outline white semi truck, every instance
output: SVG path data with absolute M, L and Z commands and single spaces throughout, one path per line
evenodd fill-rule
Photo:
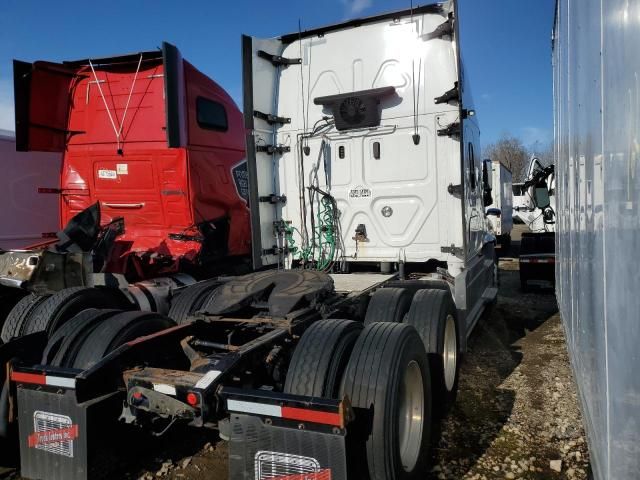
M 12 355 L 8 395 L 18 414 L 22 475 L 28 478 L 87 479 L 99 465 L 92 453 L 105 445 L 100 441 L 117 418 L 160 434 L 177 422 L 217 429 L 229 443 L 230 478 L 383 479 L 424 478 L 428 471 L 431 428 L 456 399 L 460 360 L 474 326 L 497 295 L 496 239 L 486 229 L 484 198 L 489 191 L 488 168 L 479 158 L 479 128 L 462 65 L 455 1 L 375 16 L 265 40 L 242 37 L 245 124 L 255 273 L 213 280 L 184 288 L 173 300 L 169 316 L 137 312 L 85 311 L 47 339 L 35 334 L 0 347 L 0 354 Z M 42 419 L 67 436 L 54 448 L 38 428 Z M 47 343 L 42 358 L 28 358 L 36 343 Z M 145 321 L 145 336 L 133 341 L 141 316 Z
M 556 218 L 555 183 L 555 168 L 553 164 L 544 166 L 537 157 L 532 157 L 528 170 L 528 175 L 522 186 L 523 191 L 527 198 L 527 207 L 517 212 L 530 231 L 522 234 L 519 256 L 519 272 L 522 291 L 528 291 L 530 287 L 551 289 L 555 284 L 555 240 Z
M 512 172 L 504 165 L 500 161 L 494 160 L 484 160 L 491 165 L 491 189 L 492 203 L 486 207 L 486 213 L 489 226 L 489 231 L 495 235 L 498 243 L 504 251 L 508 251 L 511 243 L 511 232 L 513 228 L 513 205 L 512 182 Z

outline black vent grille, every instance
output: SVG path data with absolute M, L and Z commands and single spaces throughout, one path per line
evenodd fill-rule
M 384 87 L 380 88 L 335 95 L 315 98 L 314 103 L 318 105 L 322 105 L 330 109 L 334 117 L 336 128 L 339 130 L 343 130 L 372 127 L 379 126 L 381 117 L 380 104 L 380 100 L 395 93 L 395 87 Z

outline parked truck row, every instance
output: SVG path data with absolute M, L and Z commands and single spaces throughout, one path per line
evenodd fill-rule
M 181 58 L 177 48 L 165 43 L 161 51 L 53 64 L 16 62 L 16 138 L 20 149 L 63 151 L 60 197 L 64 227 L 52 243 L 35 250 L 2 252 L 1 284 L 31 290 L 6 317 L 0 354 L 4 378 L 0 406 L 0 434 L 18 437 L 22 475 L 27 478 L 93 478 L 103 467 L 104 437 L 119 422 L 159 436 L 177 423 L 216 430 L 230 443 L 229 478 L 399 478 L 420 478 L 427 473 L 432 428 L 455 402 L 461 359 L 474 326 L 497 295 L 496 237 L 488 231 L 486 215 L 494 172 L 491 162 L 481 160 L 477 117 L 463 71 L 456 2 L 425 6 L 266 39 L 242 36 L 244 117 L 223 90 Z M 510 189 L 499 180 L 501 208 L 507 208 Z

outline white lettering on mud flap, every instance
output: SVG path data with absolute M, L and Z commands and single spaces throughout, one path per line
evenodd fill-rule
M 117 174 L 116 170 L 100 169 L 98 171 L 98 177 L 101 179 L 117 179 Z
M 34 433 L 28 436 L 28 447 L 46 451 L 54 454 L 73 458 L 74 454 L 74 440 L 79 436 L 79 428 L 77 424 L 73 424 L 70 417 L 53 413 L 39 411 L 35 411 L 33 416 L 34 418 Z
M 258 451 L 255 455 L 255 480 L 331 480 L 331 470 L 321 468 L 320 464 L 315 458 L 278 452 L 268 451 Z

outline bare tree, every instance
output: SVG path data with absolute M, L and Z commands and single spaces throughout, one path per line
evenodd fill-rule
M 514 182 L 520 182 L 524 180 L 527 174 L 527 170 L 530 158 L 530 155 L 520 139 L 508 134 L 503 134 L 502 138 L 492 144 L 487 145 L 484 149 L 484 158 L 489 158 L 493 160 L 498 160 L 511 170 Z
M 535 142 L 530 148 L 531 154 L 539 159 L 542 165 L 546 166 L 554 163 L 554 147 L 553 142 L 546 143 Z

